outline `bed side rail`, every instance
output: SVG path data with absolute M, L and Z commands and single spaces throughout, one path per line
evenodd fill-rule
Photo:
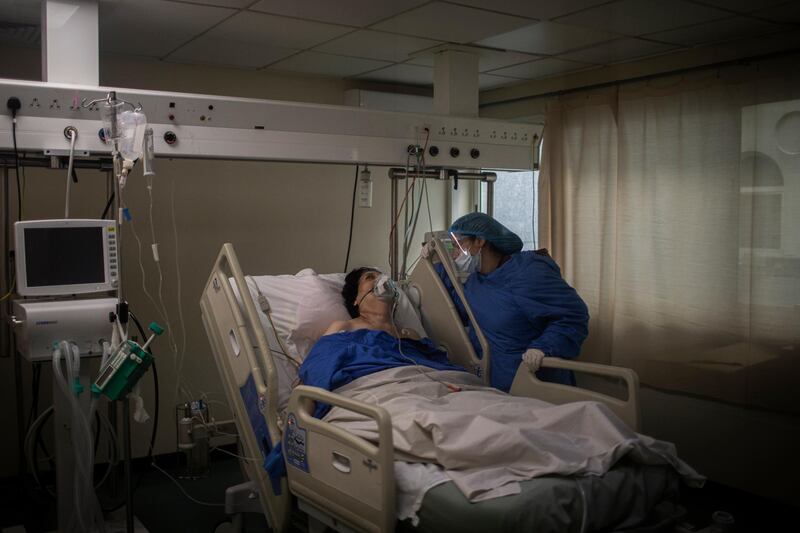
M 338 395 L 319 388 L 300 385 L 295 388 L 290 399 L 283 446 L 290 489 L 297 497 L 354 529 L 379 533 L 392 533 L 395 525 L 395 500 L 394 457 L 391 418 L 385 409 Z M 322 402 L 364 415 L 376 422 L 379 438 L 377 446 L 334 425 L 313 417 L 315 402 Z
M 556 404 L 562 404 L 577 401 L 597 401 L 605 404 L 630 427 L 635 431 L 639 431 L 640 423 L 639 379 L 635 371 L 627 368 L 568 360 L 555 357 L 545 357 L 542 362 L 542 368 L 558 368 L 619 379 L 624 382 L 627 389 L 627 400 L 623 400 L 598 392 L 566 385 L 541 381 L 529 369 L 525 363 L 521 364 L 516 374 L 510 390 L 513 395 L 530 397 Z
M 419 263 L 410 276 L 411 285 L 416 288 L 420 296 L 420 306 L 425 328 L 437 345 L 445 349 L 450 360 L 482 378 L 486 384 L 490 384 L 490 348 L 474 317 L 471 309 L 465 297 L 452 260 L 441 238 L 435 234 L 428 234 L 425 238 L 434 241 L 435 257 L 420 258 Z M 434 264 L 435 259 L 442 263 L 445 271 L 467 312 L 468 317 L 474 329 L 483 354 L 481 358 L 477 356 L 451 296 L 435 269 Z
M 233 410 L 240 437 L 248 457 L 260 457 L 259 439 L 256 435 L 256 427 L 265 425 L 270 440 L 273 445 L 280 441 L 281 435 L 277 422 L 277 381 L 266 341 L 232 244 L 225 244 L 217 257 L 200 300 L 202 320 L 205 327 L 230 406 Z M 289 524 L 288 516 L 291 506 L 288 490 L 284 482 L 281 495 L 274 495 L 265 471 L 259 462 L 247 461 L 246 468 L 250 479 L 258 484 L 259 492 L 271 527 L 277 531 L 285 530 Z M 263 410 L 259 404 L 256 412 L 250 412 L 254 406 L 246 405 L 242 394 L 267 399 Z M 244 315 L 229 281 L 233 276 L 244 306 Z M 259 354 L 254 348 L 250 332 L 255 332 Z

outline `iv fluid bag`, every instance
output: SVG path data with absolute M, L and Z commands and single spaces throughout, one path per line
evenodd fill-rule
M 135 161 L 142 156 L 144 136 L 147 124 L 146 116 L 139 111 L 131 111 L 127 110 L 119 113 L 117 123 L 119 134 L 119 138 L 118 145 L 120 154 L 124 160 Z

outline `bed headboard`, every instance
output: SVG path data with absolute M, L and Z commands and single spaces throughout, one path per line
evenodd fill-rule
M 200 301 L 202 317 L 220 375 L 224 382 L 228 402 L 234 412 L 237 429 L 247 457 L 259 458 L 282 439 L 277 416 L 278 392 L 276 371 L 264 332 L 258 320 L 256 310 L 251 298 L 242 298 L 244 310 L 240 306 L 228 279 L 234 278 L 239 294 L 250 295 L 232 244 L 226 243 L 218 255 Z M 286 481 L 282 480 L 280 493 L 275 492 L 260 461 L 244 461 L 249 477 L 256 485 L 271 528 L 276 531 L 288 530 L 291 500 Z
M 463 324 L 452 298 L 435 268 L 436 263 L 441 264 L 466 310 L 471 324 L 477 324 L 471 309 L 463 293 L 460 281 L 457 276 L 455 266 L 441 237 L 435 234 L 430 234 L 426 237 L 433 240 L 435 253 L 429 257 L 420 259 L 409 278 L 409 285 L 418 291 L 423 325 L 435 345 L 447 352 L 450 361 L 463 367 L 482 378 L 486 384 L 490 384 L 489 363 L 491 355 L 489 345 L 479 327 L 474 328 L 483 356 L 479 359 L 469 337 L 467 329 Z

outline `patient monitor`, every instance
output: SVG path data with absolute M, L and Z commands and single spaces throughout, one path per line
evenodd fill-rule
M 16 253 L 16 290 L 21 296 L 52 297 L 110 291 L 116 289 L 118 282 L 117 228 L 114 220 L 68 219 L 22 221 L 15 223 Z M 33 361 L 52 359 L 53 343 L 66 339 L 74 343 L 83 355 L 100 355 L 102 351 L 102 339 L 110 340 L 111 334 L 109 315 L 115 310 L 118 299 L 105 297 L 94 299 L 35 299 L 14 300 L 12 323 L 15 329 L 17 349 L 26 358 Z
M 112 220 L 70 219 L 23 221 L 15 223 L 16 257 L 16 276 L 17 292 L 23 296 L 52 296 L 91 293 L 114 290 L 118 284 L 118 268 L 116 223 Z

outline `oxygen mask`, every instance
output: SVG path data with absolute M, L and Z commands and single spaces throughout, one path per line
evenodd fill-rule
M 398 288 L 395 281 L 385 274 L 381 274 L 375 283 L 373 290 L 374 295 L 378 298 L 385 301 L 392 301 L 398 298 Z

